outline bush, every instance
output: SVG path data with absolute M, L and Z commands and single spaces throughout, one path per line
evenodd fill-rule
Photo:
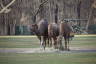
M 15 35 L 30 35 L 31 34 L 30 30 L 29 32 L 27 26 L 16 26 L 15 29 Z
M 90 25 L 88 28 L 88 33 L 92 34 L 96 34 L 96 24 L 92 24 L 94 25 Z

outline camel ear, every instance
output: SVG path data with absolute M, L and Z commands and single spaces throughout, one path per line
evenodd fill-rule
M 30 26 L 37 26 L 37 24 L 33 24 Z

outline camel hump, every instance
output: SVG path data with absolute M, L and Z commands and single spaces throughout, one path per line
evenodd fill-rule
M 38 25 L 38 29 L 41 34 L 44 34 L 48 32 L 48 21 L 43 19 L 40 21 L 39 21 Z

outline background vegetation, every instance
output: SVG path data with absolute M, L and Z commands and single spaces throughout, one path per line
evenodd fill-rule
M 28 32 L 29 30 L 30 24 L 33 24 L 34 22 L 38 23 L 41 18 L 47 19 L 48 23 L 57 21 L 58 23 L 63 19 L 71 19 L 75 20 L 75 21 L 76 22 L 72 21 L 71 25 L 74 24 L 75 24 L 83 28 L 85 28 L 85 31 L 88 31 L 88 26 L 94 24 L 96 24 L 96 2 L 95 0 L 0 0 L 0 35 L 13 35 L 17 34 L 16 29 L 17 31 L 19 30 L 18 27 L 19 26 L 22 33 L 22 29 L 24 32 L 24 30 Z M 79 21 L 76 20 L 74 19 L 84 19 Z M 13 1 L 13 3 L 11 2 Z M 57 20 L 56 18 L 57 16 Z M 26 32 L 25 33 L 26 35 Z

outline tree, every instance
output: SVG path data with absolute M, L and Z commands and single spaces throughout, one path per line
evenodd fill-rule
M 80 13 L 81 9 L 80 11 L 81 7 L 81 2 L 82 4 L 81 0 L 79 0 L 77 6 L 77 15 L 79 20 L 80 18 Z M 80 20 L 78 23 L 80 27 Z
M 9 8 L 14 2 L 15 4 L 15 0 L 9 1 L 11 0 L 4 1 L 6 0 L 1 0 L 0 5 L 1 5 L 0 14 L 2 20 L 0 21 L 4 23 L 1 24 L 4 24 L 0 27 L 4 29 L 1 29 L 4 31 L 1 33 L 8 34 L 10 35 L 11 33 L 10 34 L 12 26 L 11 27 L 12 24 L 10 23 L 14 23 L 13 22 L 9 20 L 13 20 L 12 19 L 10 15 L 12 15 L 9 13 L 13 10 L 10 8 Z M 7 5 L 3 5 L 7 3 L 8 3 Z
M 90 9 L 88 21 L 86 27 L 86 31 L 88 31 L 88 27 L 91 20 L 91 16 L 92 18 L 94 8 L 96 8 L 96 1 L 94 0 L 93 1 L 93 2 Z

